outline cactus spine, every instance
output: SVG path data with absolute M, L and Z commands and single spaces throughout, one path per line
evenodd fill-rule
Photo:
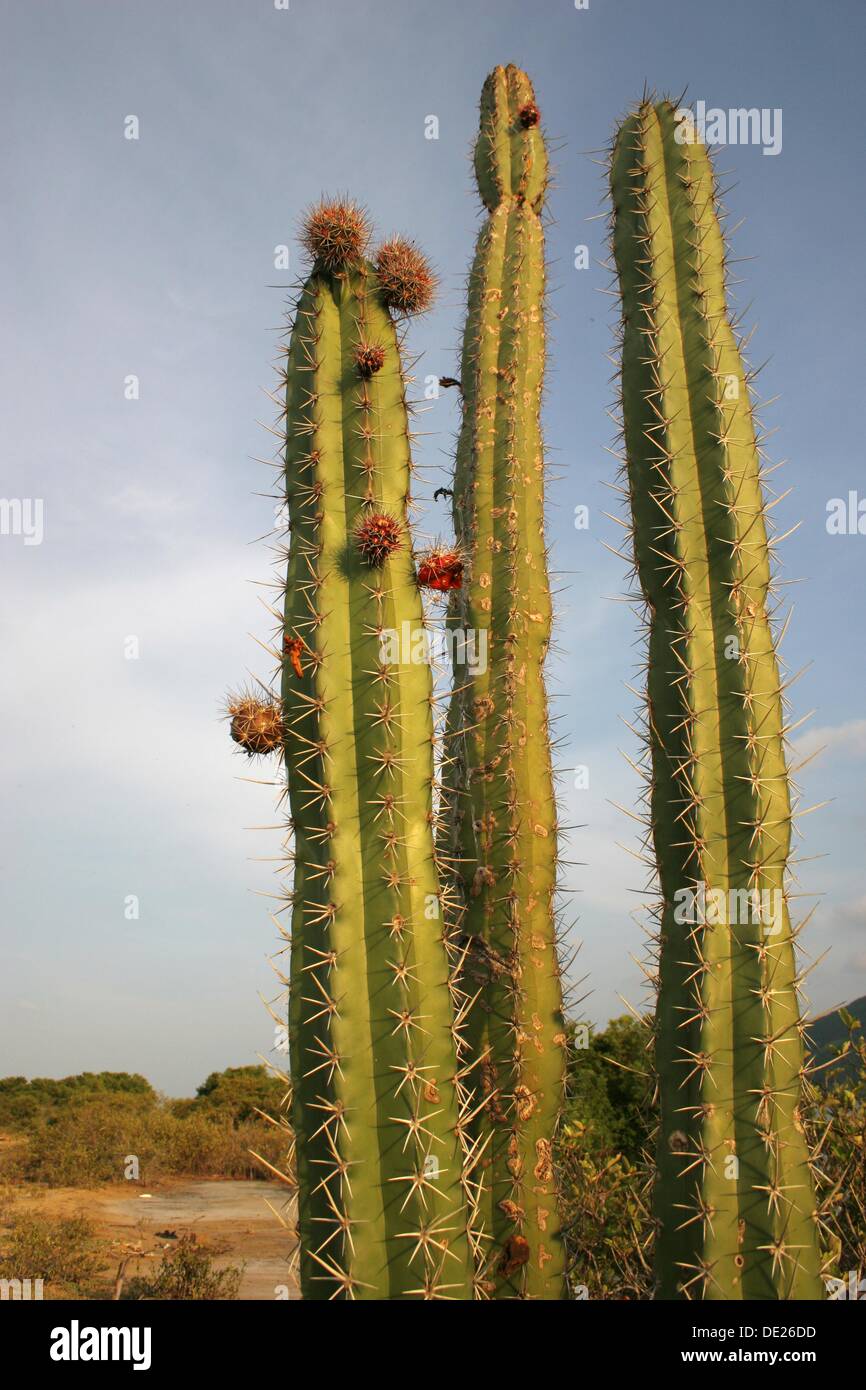
M 291 533 L 285 590 L 282 701 L 294 858 L 289 1027 L 298 1184 L 302 1295 L 306 1298 L 471 1298 L 472 1276 L 461 1175 L 452 1009 L 432 837 L 433 720 L 430 665 L 418 657 L 425 637 L 407 520 L 411 462 L 406 398 L 393 313 L 424 308 L 433 284 L 423 258 L 407 243 L 387 242 L 381 252 L 382 276 L 366 258 L 367 226 L 352 203 L 324 203 L 307 218 L 306 240 L 314 265 L 297 305 L 285 369 L 285 478 Z M 387 650 L 388 634 L 404 638 L 404 650 Z
M 747 380 L 726 302 L 725 248 L 717 214 L 714 176 L 706 150 L 669 102 L 646 101 L 620 125 L 612 152 L 613 248 L 622 298 L 622 398 L 625 484 L 630 499 L 635 565 L 645 603 L 648 632 L 647 719 L 650 823 L 660 886 L 655 1052 L 660 1108 L 655 1199 L 658 1295 L 719 1299 L 806 1299 L 822 1297 L 815 1197 L 800 1113 L 803 1059 L 795 950 L 785 891 L 791 827 L 783 700 L 769 604 L 770 563 L 760 458 Z
M 481 230 L 471 271 L 462 361 L 463 423 L 458 443 L 453 500 L 455 535 L 467 565 L 466 585 L 452 596 L 450 626 L 487 638 L 487 664 L 455 660 L 454 693 L 448 716 L 448 763 L 445 774 L 449 819 L 448 843 L 459 906 L 454 934 L 463 949 L 462 987 L 470 1002 L 465 1036 L 474 1108 L 474 1165 L 478 1232 L 488 1243 L 481 1288 L 497 1297 L 564 1297 L 565 1267 L 552 1160 L 552 1141 L 562 1100 L 565 1040 L 554 924 L 557 831 L 543 666 L 550 636 L 551 608 L 544 537 L 544 453 L 539 416 L 545 353 L 544 304 L 545 286 L 544 237 L 540 215 L 547 183 L 547 158 L 531 83 L 522 71 L 497 67 L 484 84 L 475 160 L 476 181 L 489 215 Z

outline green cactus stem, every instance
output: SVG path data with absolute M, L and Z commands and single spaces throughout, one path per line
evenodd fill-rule
M 466 1023 L 466 1057 L 475 1113 L 471 1159 L 477 1206 L 474 1223 L 486 1251 L 480 1287 L 491 1296 L 553 1299 L 566 1296 L 565 1264 L 551 1145 L 562 1103 L 565 1037 L 554 916 L 557 863 L 557 822 L 543 665 L 550 637 L 551 605 L 544 535 L 544 448 L 539 419 L 545 355 L 545 261 L 541 211 L 547 184 L 547 158 L 532 87 L 526 75 L 512 66 L 495 68 L 484 84 L 475 162 L 478 187 L 489 214 L 481 230 L 471 271 L 462 361 L 463 422 L 457 449 L 453 505 L 455 536 L 467 569 L 451 597 L 450 627 L 474 634 L 477 661 L 455 660 L 454 691 L 448 717 L 445 786 L 449 823 L 446 844 L 454 879 L 454 936 L 464 953 L 460 987 L 471 1002 Z
M 791 800 L 785 754 L 785 717 L 770 597 L 771 568 L 760 454 L 747 379 L 726 301 L 726 263 L 712 165 L 692 126 L 670 103 L 645 101 L 621 124 L 612 150 L 613 249 L 622 297 L 622 398 L 625 484 L 630 500 L 635 566 L 647 610 L 648 811 L 660 889 L 655 1057 L 660 1105 L 655 1201 L 658 1296 L 718 1299 L 808 1299 L 822 1297 L 815 1193 L 801 1115 L 804 1057 L 798 999 L 800 981 L 785 886 L 791 833 Z
M 366 255 L 366 219 L 350 202 L 325 202 L 308 215 L 305 239 L 314 264 L 297 305 L 286 361 L 285 481 L 291 531 L 285 591 L 282 710 L 294 856 L 289 1029 L 299 1206 L 302 1297 L 371 1299 L 472 1298 L 472 1275 L 462 1178 L 452 1001 L 432 834 L 433 733 L 431 671 L 414 640 L 392 651 L 390 635 L 425 636 L 407 517 L 411 460 L 405 387 L 393 314 L 427 307 L 434 283 L 423 258 L 406 243 L 385 243 L 386 289 Z

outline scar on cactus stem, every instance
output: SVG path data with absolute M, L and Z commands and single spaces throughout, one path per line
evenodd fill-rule
M 306 212 L 301 232 L 301 241 L 316 266 L 330 273 L 339 272 L 358 264 L 365 254 L 370 238 L 370 228 L 366 213 L 356 202 L 346 199 L 323 199 Z
M 464 564 L 462 559 L 456 551 L 436 548 L 430 551 L 421 558 L 417 575 L 419 586 L 442 592 L 447 592 L 461 588 Z
M 520 108 L 518 115 L 519 120 L 524 129 L 528 129 L 538 124 L 540 120 L 540 113 L 537 105 L 533 102 L 528 102 Z
M 362 343 L 355 349 L 354 358 L 358 372 L 364 379 L 369 379 L 380 370 L 384 363 L 385 357 L 385 349 L 379 344 Z
M 295 675 L 299 678 L 303 676 L 303 667 L 301 661 L 301 654 L 306 650 L 304 641 L 300 637 L 284 634 L 283 651 L 288 658 Z
M 530 1249 L 529 1244 L 525 1237 L 515 1234 L 510 1237 L 506 1243 L 500 1262 L 501 1273 L 506 1277 L 511 1277 L 523 1266 L 528 1262 L 530 1255 Z
M 265 755 L 281 750 L 283 742 L 282 708 L 276 702 L 264 700 L 254 695 L 245 693 L 227 697 L 227 712 L 231 719 L 230 732 L 232 738 L 248 756 Z
M 380 568 L 385 562 L 401 545 L 401 529 L 398 521 L 386 513 L 377 512 L 365 518 L 358 526 L 355 533 L 355 538 L 358 551 L 365 563 L 372 568 Z
M 413 243 L 399 237 L 393 237 L 383 243 L 378 252 L 375 264 L 382 296 L 388 307 L 398 313 L 409 315 L 423 313 L 431 307 L 438 281 L 425 257 Z

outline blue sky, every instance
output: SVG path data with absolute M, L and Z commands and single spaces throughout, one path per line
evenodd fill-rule
M 589 1017 L 600 1022 L 641 1000 L 639 890 L 633 823 L 610 803 L 634 804 L 635 778 L 618 750 L 633 754 L 631 678 L 639 656 L 635 619 L 623 603 L 624 566 L 603 547 L 620 541 L 610 511 L 611 300 L 604 295 L 603 172 L 592 159 L 645 84 L 715 107 L 782 109 L 782 152 L 741 144 L 719 152 L 738 257 L 738 307 L 747 307 L 762 395 L 781 398 L 767 416 L 780 487 L 795 490 L 776 510 L 781 531 L 802 521 L 782 552 L 794 612 L 784 651 L 791 670 L 810 665 L 791 693 L 797 715 L 817 711 L 800 736 L 800 754 L 827 747 L 800 775 L 805 805 L 830 803 L 803 821 L 801 888 L 822 896 L 802 944 L 817 959 L 809 993 L 817 1010 L 866 992 L 866 888 L 863 877 L 866 722 L 862 598 L 866 535 L 827 535 L 826 502 L 865 487 L 860 419 L 864 301 L 861 67 L 866 11 L 854 0 L 821 6 L 799 0 L 593 0 L 581 11 L 570 1 L 291 0 L 287 12 L 267 0 L 95 0 L 24 6 L 0 4 L 7 67 L 1 91 L 5 209 L 0 231 L 2 496 L 44 500 L 43 544 L 0 535 L 3 778 L 0 1074 L 62 1075 L 87 1068 L 140 1070 L 169 1092 L 186 1093 L 212 1069 L 254 1061 L 274 1040 L 257 992 L 275 992 L 266 960 L 276 935 L 267 913 L 277 832 L 243 827 L 275 825 L 272 789 L 246 781 L 219 718 L 222 692 L 241 675 L 268 669 L 254 642 L 269 628 L 256 583 L 270 578 L 266 548 L 252 543 L 272 525 L 266 472 L 252 458 L 269 454 L 269 365 L 286 286 L 302 267 L 295 240 L 299 213 L 322 191 L 347 190 L 368 204 L 379 232 L 403 231 L 422 242 L 443 277 L 437 309 L 410 332 L 420 375 L 455 373 L 465 274 L 480 217 L 468 160 L 482 79 L 495 63 L 514 61 L 529 71 L 556 155 L 548 235 L 551 319 L 545 424 L 553 469 L 549 531 L 561 587 L 552 678 L 560 721 L 564 821 L 576 824 L 569 868 Z M 457 404 L 446 392 L 425 415 L 418 459 L 430 469 L 425 498 L 447 481 Z M 289 244 L 293 273 L 274 270 L 274 247 Z M 424 528 L 445 531 L 446 513 L 429 503 Z M 569 768 L 588 765 L 590 789 L 575 791 Z M 573 529 L 578 504 L 590 507 L 590 529 Z M 589 246 L 590 268 L 574 269 L 574 247 Z M 123 138 L 127 116 L 139 118 L 139 140 Z M 140 398 L 124 399 L 125 378 L 135 375 Z M 438 116 L 438 140 L 424 138 L 427 116 Z

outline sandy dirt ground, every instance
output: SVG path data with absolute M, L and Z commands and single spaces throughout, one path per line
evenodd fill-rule
M 125 1260 L 125 1280 L 137 1275 L 151 1276 L 164 1255 L 176 1244 L 176 1238 L 192 1233 L 212 1256 L 215 1268 L 245 1265 L 239 1295 L 242 1300 L 269 1300 L 299 1296 L 288 1266 L 293 1241 L 275 1213 L 286 1213 L 286 1189 L 278 1182 L 182 1179 L 166 1179 L 148 1188 L 123 1184 L 97 1189 L 58 1188 L 46 1189 L 29 1188 L 15 1195 L 16 1208 L 54 1216 L 84 1215 L 94 1224 L 105 1255 L 105 1269 L 112 1279 Z

